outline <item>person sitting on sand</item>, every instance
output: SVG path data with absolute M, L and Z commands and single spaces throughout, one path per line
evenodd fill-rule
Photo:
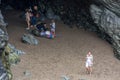
M 91 75 L 92 71 L 93 61 L 93 56 L 90 51 L 86 56 L 86 69 L 87 73 Z
M 43 31 L 49 30 L 48 29 L 46 25 L 46 23 L 39 23 L 41 24 L 37 24 L 36 27 L 40 32 Z
M 43 37 L 45 37 L 45 33 L 48 29 L 46 25 L 46 23 L 39 23 L 41 24 L 37 24 L 36 27 L 39 32 L 40 32 L 40 36 Z

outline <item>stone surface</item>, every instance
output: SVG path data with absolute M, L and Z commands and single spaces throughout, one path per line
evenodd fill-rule
M 1 9 L 0 11 L 0 25 L 6 27 L 8 24 L 4 22 L 4 18 L 1 12 Z
M 20 62 L 20 58 L 19 55 L 24 54 L 26 53 L 20 50 L 16 49 L 16 47 L 10 44 L 8 44 L 5 49 L 5 53 L 10 54 L 8 55 L 9 59 L 8 58 L 10 65 L 14 65 L 19 63 Z
M 6 29 L 7 24 L 4 22 L 4 18 L 1 13 L 1 10 L 0 13 L 0 80 L 9 80 L 8 73 L 5 67 L 3 66 L 2 59 L 1 60 L 3 53 L 5 47 L 6 47 L 8 40 L 8 35 Z
M 32 74 L 30 72 L 26 70 L 26 71 L 23 72 L 25 76 L 30 76 Z
M 63 77 L 62 75 L 62 80 L 70 80 L 70 78 L 64 75 Z
M 6 70 L 2 64 L 2 61 L 0 59 L 0 80 L 9 80 L 8 77 Z
M 10 53 L 14 53 L 18 55 L 26 54 L 25 53 L 25 52 L 21 50 L 17 49 L 16 48 L 15 46 L 9 43 L 8 42 L 8 46 L 7 47 L 11 50 Z
M 116 0 L 117 1 L 109 0 L 100 0 L 98 1 L 102 4 L 99 6 L 95 4 L 92 4 L 90 7 L 90 12 L 92 17 L 94 21 L 99 27 L 99 29 L 109 35 L 112 40 L 111 42 L 114 49 L 115 56 L 120 59 L 119 56 L 120 58 L 120 7 L 119 9 L 120 5 L 118 2 L 120 1 Z
M 31 44 L 36 45 L 38 44 L 38 41 L 33 35 L 29 34 L 24 34 L 21 39 L 23 43 Z

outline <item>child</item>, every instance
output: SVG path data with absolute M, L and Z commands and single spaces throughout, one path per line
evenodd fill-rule
M 86 56 L 86 70 L 88 74 L 89 72 L 90 76 L 92 72 L 93 60 L 93 56 L 90 51 Z
M 28 9 L 26 9 L 25 18 L 26 16 L 27 28 L 25 29 L 29 30 L 30 28 L 30 10 Z
M 53 19 L 50 24 L 50 28 L 53 35 L 55 36 L 55 27 L 56 29 L 55 21 Z

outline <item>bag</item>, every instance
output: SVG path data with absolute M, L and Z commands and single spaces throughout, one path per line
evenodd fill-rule
M 31 31 L 32 34 L 39 37 L 40 35 L 40 34 L 39 30 L 35 29 Z

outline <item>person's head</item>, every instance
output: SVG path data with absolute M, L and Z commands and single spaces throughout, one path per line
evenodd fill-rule
M 34 9 L 34 10 L 38 10 L 38 8 L 35 4 Z
M 29 9 L 24 10 L 27 12 L 30 12 Z
M 91 52 L 88 52 L 88 55 L 91 55 Z

